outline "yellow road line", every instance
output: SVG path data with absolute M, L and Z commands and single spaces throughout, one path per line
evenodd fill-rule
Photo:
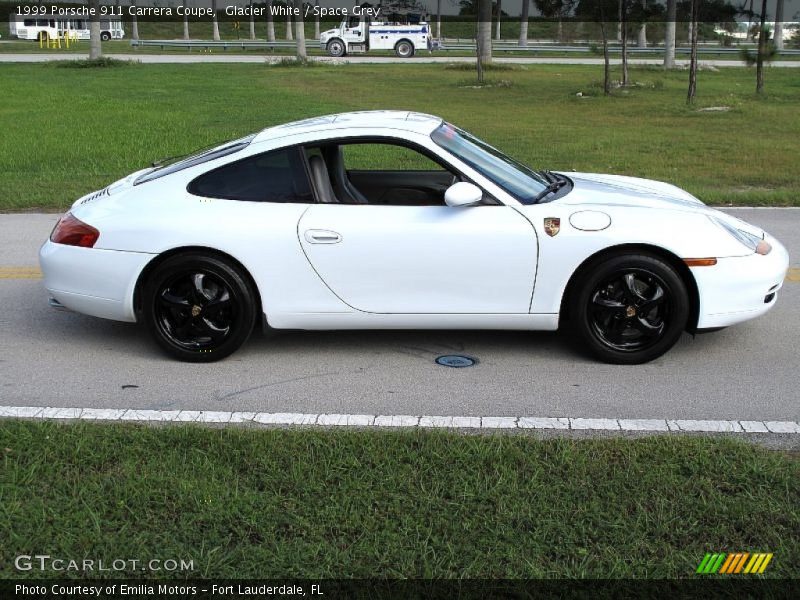
M 41 279 L 42 274 L 38 267 L 12 266 L 14 267 L 0 267 L 0 279 Z

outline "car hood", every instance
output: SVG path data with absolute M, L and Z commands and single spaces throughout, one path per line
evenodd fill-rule
M 583 173 L 566 173 L 561 173 L 574 182 L 574 189 L 557 201 L 566 204 L 585 204 L 615 206 L 632 206 L 648 208 L 695 210 L 702 212 L 716 212 L 706 206 L 694 196 L 672 184 L 646 179 L 625 176 Z

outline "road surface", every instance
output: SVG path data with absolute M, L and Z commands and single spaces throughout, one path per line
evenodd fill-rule
M 141 327 L 49 309 L 37 265 L 37 251 L 59 216 L 54 214 L 0 214 L 0 340 L 0 406 L 74 407 L 390 415 L 434 415 L 745 420 L 800 421 L 798 340 L 800 333 L 800 209 L 743 209 L 730 212 L 770 231 L 789 247 L 793 268 L 774 309 L 764 317 L 716 333 L 684 338 L 667 355 L 649 364 L 630 367 L 600 364 L 578 353 L 557 333 L 429 331 L 415 332 L 292 332 L 266 337 L 256 333 L 247 345 L 227 360 L 209 365 L 182 364 L 165 358 Z M 465 354 L 480 359 L 476 366 L 458 369 L 437 366 L 433 359 L 444 354 Z

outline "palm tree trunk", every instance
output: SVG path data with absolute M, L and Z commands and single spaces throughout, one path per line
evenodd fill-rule
M 668 69 L 674 68 L 675 64 L 676 28 L 677 6 L 677 0 L 667 0 L 667 11 L 665 29 L 665 44 L 664 67 Z
M 501 34 L 501 24 L 502 4 L 502 0 L 496 0 L 497 12 L 497 17 L 495 37 L 496 40 L 500 40 Z
M 437 14 L 436 31 L 436 35 L 437 39 L 441 39 L 442 34 L 441 31 L 441 0 L 437 0 Z
M 298 12 L 294 19 L 296 46 L 296 57 L 298 61 L 305 62 L 307 61 L 307 55 L 305 39 L 305 26 L 303 18 L 303 0 L 294 0 L 294 5 Z
M 622 50 L 621 54 L 622 64 L 622 78 L 621 85 L 624 86 L 628 85 L 629 78 L 628 69 L 628 43 L 627 20 L 627 8 L 625 0 L 622 0 L 622 16 L 621 20 L 622 34 Z
M 320 18 L 318 10 L 315 14 L 315 18 L 314 39 L 320 39 Z M 315 0 L 315 6 L 319 8 L 319 0 Z
M 217 16 L 217 0 L 212 0 L 212 12 L 213 12 L 212 16 L 213 24 L 213 40 L 218 41 L 220 40 L 219 26 Z
M 287 14 L 286 23 L 286 40 L 293 40 L 292 25 L 292 18 L 291 14 Z M 287 6 L 289 6 L 288 3 Z
M 90 19 L 90 49 L 89 60 L 97 60 L 102 56 L 101 43 L 101 31 L 99 18 L 100 10 L 99 0 L 90 0 L 90 7 L 95 16 Z
M 274 21 L 272 11 L 273 0 L 266 0 L 267 20 L 267 41 L 271 42 L 275 42 L 275 34 Z
M 783 31 L 784 5 L 784 0 L 776 0 L 775 18 L 773 40 L 777 50 L 784 50 Z
M 253 0 L 250 0 L 249 3 L 250 8 L 249 27 L 249 40 L 256 40 L 255 27 L 255 20 L 253 12 Z
M 187 12 L 188 6 L 188 0 L 183 0 L 184 15 L 183 18 L 183 40 L 190 40 L 189 27 L 189 21 Z
M 132 27 L 132 31 L 131 36 L 133 40 L 139 40 L 138 20 L 134 9 L 134 13 L 132 17 L 132 21 L 131 25 Z M 131 0 L 131 5 L 135 10 L 136 4 L 136 0 Z
M 492 58 L 491 31 L 492 18 L 491 9 L 492 9 L 491 0 L 478 0 L 477 21 L 477 36 L 478 54 L 481 64 L 491 62 Z
M 520 23 L 519 46 L 527 46 L 528 40 L 528 33 L 530 0 L 522 0 L 522 10 L 520 19 Z

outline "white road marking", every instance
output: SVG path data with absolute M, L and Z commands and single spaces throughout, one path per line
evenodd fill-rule
M 55 420 L 128 421 L 143 422 L 255 423 L 265 425 L 295 425 L 328 427 L 335 426 L 363 427 L 444 428 L 451 429 L 476 428 L 489 430 L 502 429 L 546 429 L 596 431 L 710 432 L 800 434 L 800 423 L 792 421 L 624 419 L 551 417 L 461 416 L 430 416 L 343 414 L 276 413 L 180 410 L 159 410 L 0 406 L 0 418 Z

